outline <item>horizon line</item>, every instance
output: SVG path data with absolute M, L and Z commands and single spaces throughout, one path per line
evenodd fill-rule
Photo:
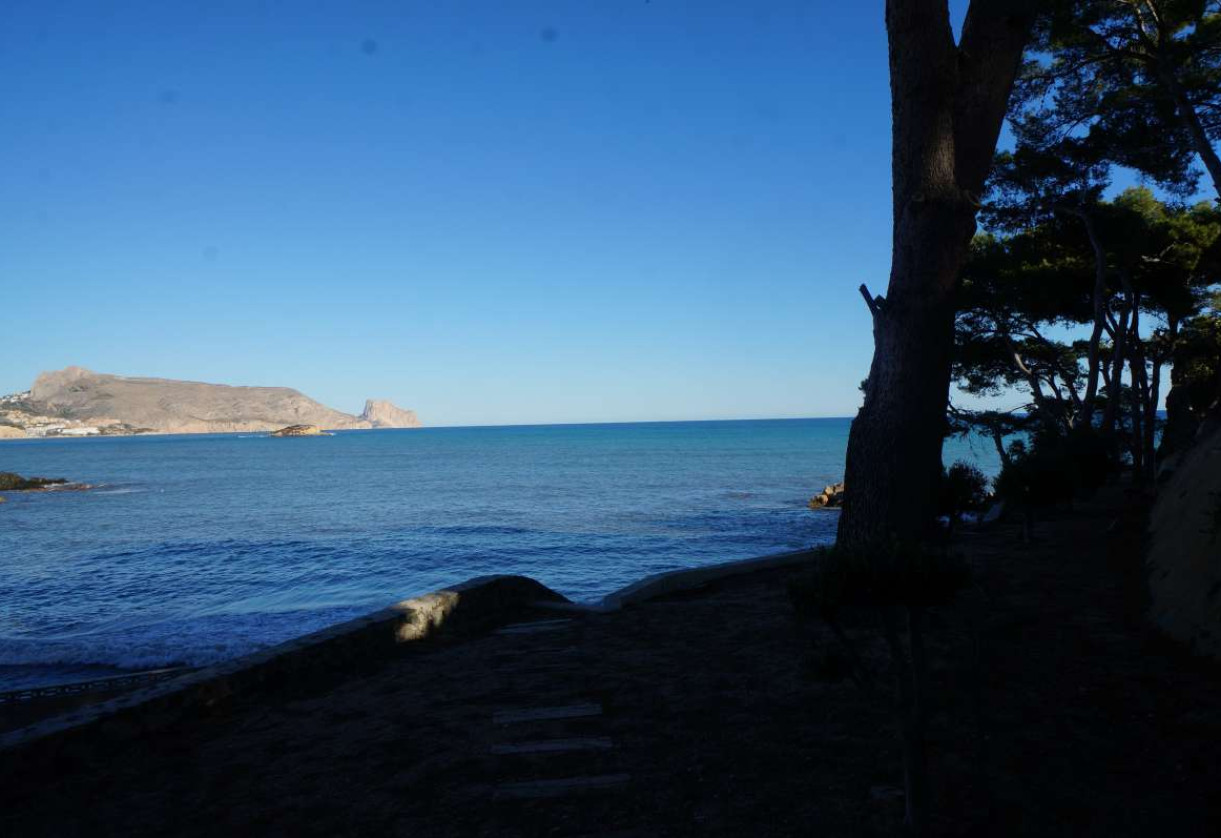
M 530 422 L 483 424 L 447 424 L 425 425 L 419 428 L 375 428 L 371 430 L 416 430 L 482 428 L 541 427 L 560 427 L 606 425 L 672 424 L 727 422 L 767 422 L 854 419 L 854 416 L 840 415 L 820 416 L 756 417 L 746 417 L 691 419 L 614 420 L 599 420 L 564 422 Z M 358 432 L 363 429 L 347 429 L 343 432 Z

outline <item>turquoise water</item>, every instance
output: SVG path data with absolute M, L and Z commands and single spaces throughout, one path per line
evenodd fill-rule
M 72 478 L 100 486 L 95 491 L 10 495 L 0 519 L 0 687 L 83 674 L 89 668 L 211 663 L 260 648 L 419 593 L 487 573 L 531 575 L 575 600 L 591 600 L 650 573 L 806 547 L 832 540 L 838 512 L 808 510 L 805 502 L 824 485 L 841 479 L 848 419 L 795 420 L 473 428 L 348 432 L 325 438 L 274 439 L 256 434 L 13 441 L 0 445 L 0 471 Z M 987 446 L 956 443 L 946 458 L 972 457 L 991 467 Z

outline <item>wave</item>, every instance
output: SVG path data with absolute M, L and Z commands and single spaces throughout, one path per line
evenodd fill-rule
M 415 532 L 425 534 L 482 536 L 487 535 L 523 535 L 534 534 L 540 531 L 520 527 L 505 525 L 453 525 L 449 526 L 426 526 L 414 528 Z

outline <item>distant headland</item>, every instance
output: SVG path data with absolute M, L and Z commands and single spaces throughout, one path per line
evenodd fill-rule
M 291 425 L 313 425 L 330 430 L 389 428 L 414 428 L 422 426 L 414 411 L 400 408 L 387 401 L 368 400 L 360 416 L 333 410 L 291 388 L 234 386 L 155 378 L 129 377 L 98 373 L 74 366 L 61 370 L 41 373 L 29 391 L 0 397 L 0 438 L 188 433 L 269 432 Z

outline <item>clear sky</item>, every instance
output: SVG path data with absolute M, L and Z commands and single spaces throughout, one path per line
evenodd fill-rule
M 855 287 L 884 291 L 890 259 L 889 97 L 882 3 L 802 0 L 465 0 L 137 2 L 6 0 L 0 12 L 0 298 L 6 350 L 0 356 L 0 393 L 25 389 L 39 371 L 75 364 L 106 372 L 295 387 L 336 408 L 357 412 L 366 397 L 390 398 L 434 425 L 851 415 L 871 356 L 870 320 Z

